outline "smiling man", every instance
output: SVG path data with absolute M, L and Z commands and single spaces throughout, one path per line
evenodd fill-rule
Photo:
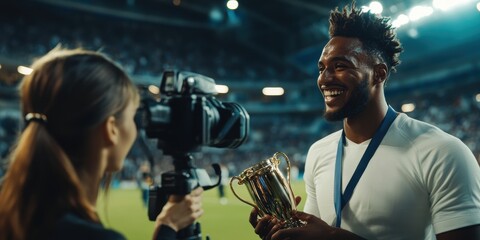
M 413 119 L 402 113 L 398 113 L 386 103 L 384 87 L 389 75 L 399 63 L 399 53 L 403 50 L 388 19 L 369 13 L 362 12 L 353 5 L 349 10 L 346 6 L 342 11 L 334 10 L 330 17 L 330 39 L 324 48 L 318 63 L 319 73 L 317 83 L 325 103 L 325 118 L 330 121 L 343 121 L 343 130 L 338 131 L 314 143 L 308 152 L 304 174 L 307 196 L 304 212 L 297 212 L 295 216 L 307 223 L 303 228 L 281 229 L 282 224 L 270 216 L 259 218 L 255 209 L 251 213 L 250 222 L 261 239 L 283 240 L 336 239 L 426 239 L 452 240 L 457 239 L 480 239 L 480 168 L 471 151 L 458 139 L 429 124 Z

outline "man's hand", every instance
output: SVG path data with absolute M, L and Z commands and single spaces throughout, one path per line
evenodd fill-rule
M 278 219 L 270 215 L 266 215 L 261 218 L 259 218 L 259 210 L 255 207 L 251 212 L 249 220 L 250 223 L 255 230 L 255 234 L 259 235 L 262 240 L 270 240 L 273 234 L 274 234 L 283 227 L 283 222 L 282 222 Z M 302 197 L 298 196 L 295 199 L 295 203 L 297 207 L 300 202 L 301 202 L 301 198 Z
M 307 224 L 305 226 L 287 229 L 281 229 L 277 231 L 272 235 L 271 240 L 323 240 L 333 240 L 337 239 L 348 240 L 359 240 L 364 239 L 352 233 L 342 229 L 329 226 L 327 223 L 313 215 L 302 212 L 295 212 L 293 217 L 303 221 Z
M 271 238 L 273 240 L 284 240 L 289 239 L 308 240 L 313 239 L 311 240 L 330 239 L 325 237 L 331 236 L 333 229 L 329 225 L 319 218 L 309 214 L 302 212 L 294 212 L 294 218 L 304 221 L 306 224 L 306 226 L 287 229 L 281 229 L 274 233 Z
M 249 220 L 250 223 L 255 230 L 255 233 L 260 236 L 260 238 L 265 240 L 270 239 L 272 234 L 276 232 L 279 228 L 279 227 L 274 228 L 279 222 L 279 220 L 274 217 L 270 215 L 266 215 L 259 219 L 259 210 L 255 207 L 251 212 Z

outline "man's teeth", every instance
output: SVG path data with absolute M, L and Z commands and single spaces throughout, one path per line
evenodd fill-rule
M 327 97 L 332 97 L 337 96 L 343 93 L 345 91 L 341 90 L 325 90 L 324 92 L 324 96 Z

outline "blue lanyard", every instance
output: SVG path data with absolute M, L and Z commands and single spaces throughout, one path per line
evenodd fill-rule
M 376 151 L 377 149 L 397 115 L 392 107 L 389 106 L 387 113 L 380 126 L 375 133 L 359 163 L 343 194 L 342 193 L 342 170 L 343 148 L 346 141 L 345 132 L 342 130 L 342 135 L 338 145 L 336 159 L 335 167 L 334 190 L 334 196 L 336 216 L 336 227 L 340 227 L 342 210 L 351 198 L 353 191 L 366 168 L 370 160 Z

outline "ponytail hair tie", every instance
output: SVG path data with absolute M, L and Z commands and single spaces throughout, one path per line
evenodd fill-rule
M 39 113 L 29 113 L 25 115 L 25 120 L 27 124 L 32 121 L 36 121 L 40 123 L 46 124 L 47 122 L 47 116 L 43 114 Z

